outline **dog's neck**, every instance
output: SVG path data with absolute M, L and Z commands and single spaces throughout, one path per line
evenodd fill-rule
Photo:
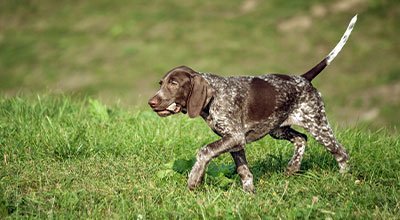
M 211 97 L 207 99 L 206 102 L 207 103 L 200 114 L 200 116 L 204 119 L 205 119 L 209 116 L 209 112 L 211 104 L 213 100 L 213 97 Z

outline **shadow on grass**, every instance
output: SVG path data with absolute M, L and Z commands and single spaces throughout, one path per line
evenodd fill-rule
M 282 154 L 277 155 L 267 154 L 265 158 L 258 160 L 254 163 L 250 163 L 250 169 L 256 182 L 263 176 L 270 173 L 277 173 L 284 172 L 286 165 L 287 161 L 286 160 Z
M 236 174 L 234 164 L 218 164 L 212 161 L 211 161 L 207 168 L 205 179 L 206 184 L 214 185 L 225 190 L 229 188 L 233 183 L 239 180 Z M 195 162 L 195 157 L 188 159 L 177 159 L 172 162 L 165 165 L 166 169 L 159 172 L 159 177 L 163 177 L 168 175 L 172 172 L 177 173 L 183 176 L 187 177 L 188 174 L 193 166 Z
M 173 162 L 172 170 L 178 173 L 183 175 L 187 175 L 191 169 L 195 162 L 195 158 L 194 157 L 190 159 L 178 159 Z
M 219 188 L 226 189 L 234 183 L 240 184 L 240 179 L 236 172 L 235 162 L 222 164 L 211 161 L 207 168 L 205 180 L 207 184 L 219 186 Z M 288 162 L 291 158 L 281 153 L 277 155 L 267 154 L 265 158 L 258 160 L 254 163 L 250 163 L 250 169 L 253 174 L 256 185 L 265 175 L 269 176 L 273 174 L 284 174 Z M 313 154 L 310 158 L 306 158 L 301 165 L 300 175 L 305 173 L 309 170 L 313 169 L 317 167 L 324 170 L 333 170 L 338 168 L 336 162 L 330 154 L 322 151 L 316 152 L 309 152 Z M 170 163 L 167 169 L 172 172 L 177 173 L 186 177 L 190 171 L 195 162 L 195 157 L 188 159 L 177 159 Z
M 258 182 L 263 176 L 274 173 L 279 174 L 279 173 L 284 174 L 289 161 L 292 155 L 286 155 L 281 153 L 277 155 L 267 154 L 266 157 L 253 163 L 250 162 L 251 165 L 250 170 L 252 171 L 255 181 Z M 307 157 L 303 158 L 300 170 L 297 174 L 301 175 L 309 171 L 314 169 L 327 170 L 335 170 L 339 171 L 337 163 L 333 157 L 329 152 L 325 151 L 320 151 L 310 150 Z

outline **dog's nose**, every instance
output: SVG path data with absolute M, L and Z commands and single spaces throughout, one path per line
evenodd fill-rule
M 155 108 L 157 105 L 158 104 L 157 100 L 158 99 L 152 98 L 148 101 L 148 105 L 149 104 L 151 108 Z

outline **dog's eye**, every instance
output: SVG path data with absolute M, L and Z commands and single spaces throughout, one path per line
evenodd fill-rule
M 162 85 L 163 81 L 161 79 L 159 82 L 159 85 Z
M 176 86 L 179 85 L 177 81 L 173 80 L 172 80 L 170 81 L 169 82 L 169 83 Z

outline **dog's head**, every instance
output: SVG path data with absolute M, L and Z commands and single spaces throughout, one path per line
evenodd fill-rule
M 191 118 L 198 116 L 211 98 L 211 89 L 207 82 L 196 72 L 190 68 L 185 66 L 181 66 L 173 69 L 166 74 L 160 81 L 160 90 L 147 102 L 150 106 L 159 116 L 164 117 L 181 112 L 186 113 L 186 111 Z

